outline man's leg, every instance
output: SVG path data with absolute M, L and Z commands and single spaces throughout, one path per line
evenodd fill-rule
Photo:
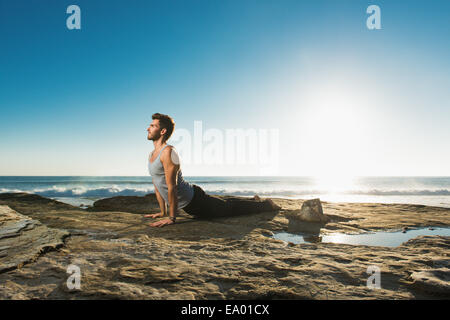
M 205 201 L 207 202 L 205 208 L 208 212 L 208 216 L 213 217 L 221 217 L 242 215 L 255 213 L 276 211 L 280 209 L 271 199 L 261 200 L 249 198 L 249 199 L 234 197 L 229 197 L 221 198 L 209 195 L 206 195 Z
M 276 211 L 282 209 L 274 203 L 271 199 L 262 200 L 257 196 L 250 198 L 242 198 L 230 196 L 227 196 L 220 198 L 216 196 L 206 194 L 199 186 L 194 185 L 195 190 L 194 197 L 191 204 L 184 208 L 187 213 L 199 218 L 210 218 L 232 216 L 255 213 Z

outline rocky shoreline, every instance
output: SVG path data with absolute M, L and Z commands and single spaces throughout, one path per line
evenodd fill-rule
M 143 197 L 116 197 L 100 200 L 86 210 L 36 195 L 23 193 L 0 193 L 0 299 L 443 299 L 450 299 L 450 237 L 434 236 L 423 236 L 412 239 L 395 248 L 324 243 L 293 244 L 270 238 L 271 233 L 279 231 L 294 231 L 306 224 L 293 218 L 302 205 L 304 200 L 274 199 L 275 203 L 283 208 L 279 211 L 211 220 L 197 220 L 182 212 L 176 224 L 161 228 L 151 228 L 142 214 L 159 211 L 154 194 Z M 435 226 L 450 226 L 450 209 L 417 205 L 360 203 L 322 203 L 325 218 L 319 227 L 321 233 L 342 232 L 349 233 Z M 380 268 L 381 289 L 367 288 L 367 268 L 372 265 Z M 77 265 L 81 271 L 80 289 L 69 289 L 67 284 L 69 265 Z

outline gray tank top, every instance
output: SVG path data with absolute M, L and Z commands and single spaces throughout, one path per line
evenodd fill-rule
M 152 162 L 148 158 L 148 168 L 149 172 L 152 177 L 152 180 L 155 186 L 165 201 L 167 205 L 169 205 L 168 196 L 168 188 L 166 183 L 166 179 L 165 175 L 164 168 L 160 159 L 161 152 L 169 145 L 165 145 L 160 151 L 157 158 Z M 193 186 L 184 180 L 182 173 L 180 168 L 177 177 L 177 183 L 178 209 L 181 209 L 189 204 L 193 197 L 194 191 Z

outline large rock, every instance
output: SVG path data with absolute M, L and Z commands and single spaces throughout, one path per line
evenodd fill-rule
M 0 273 L 20 267 L 25 264 L 34 261 L 41 253 L 58 248 L 63 245 L 63 239 L 70 234 L 63 230 L 57 230 L 48 228 L 37 221 L 18 213 L 7 206 L 0 205 Z
M 316 198 L 318 199 L 313 199 L 304 201 L 300 210 L 299 211 L 295 211 L 291 213 L 291 217 L 295 218 L 299 220 L 307 222 L 320 223 L 325 223 L 329 221 L 328 217 L 326 217 L 323 213 L 322 205 L 321 204 L 320 199 Z
M 117 211 L 142 214 L 147 214 L 152 212 L 159 211 L 159 205 L 156 198 L 156 195 L 153 193 L 142 196 L 117 196 L 109 198 L 102 199 L 94 202 L 93 206 L 87 209 L 87 211 Z

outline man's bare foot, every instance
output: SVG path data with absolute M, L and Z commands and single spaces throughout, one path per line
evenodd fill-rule
M 276 204 L 275 203 L 272 199 L 267 198 L 267 199 L 264 200 L 269 203 L 270 203 L 271 206 L 273 210 L 279 210 L 282 208 Z

